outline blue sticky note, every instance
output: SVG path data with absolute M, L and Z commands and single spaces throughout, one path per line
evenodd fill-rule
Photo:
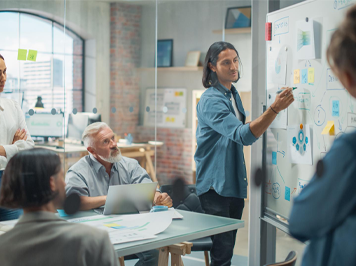
M 332 103 L 332 116 L 337 117 L 339 117 L 339 100 L 333 100 Z
M 305 84 L 308 83 L 308 70 L 306 69 L 302 69 L 301 72 L 301 84 Z
M 277 165 L 277 152 L 272 152 L 272 164 Z
M 285 200 L 290 201 L 290 188 L 286 186 L 285 189 Z

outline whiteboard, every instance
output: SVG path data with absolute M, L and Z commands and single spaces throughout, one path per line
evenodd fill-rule
M 356 128 L 356 102 L 350 96 L 332 72 L 326 60 L 326 51 L 332 34 L 342 20 L 348 7 L 355 3 L 350 0 L 316 0 L 305 2 L 268 14 L 267 21 L 272 23 L 272 41 L 266 41 L 266 98 L 267 106 L 275 96 L 275 92 L 283 86 L 298 87 L 294 92 L 295 101 L 288 109 L 287 113 L 279 115 L 277 122 L 267 130 L 266 145 L 265 149 L 267 178 L 264 189 L 263 188 L 265 209 L 285 218 L 289 217 L 294 197 L 306 186 L 314 174 L 318 160 L 323 157 L 337 137 Z M 307 152 L 311 150 L 311 159 L 304 160 L 303 164 L 291 161 L 297 153 L 297 147 L 300 152 L 305 152 L 301 156 L 306 156 Z M 335 136 L 321 134 L 328 121 L 334 121 Z M 297 133 L 295 140 L 291 132 L 299 132 L 301 123 L 306 134 L 305 128 L 310 127 L 310 139 L 306 139 L 304 133 Z M 314 40 L 314 59 L 302 59 L 313 57 L 310 47 Z
M 182 88 L 157 89 L 157 94 L 155 89 L 151 88 L 146 90 L 145 106 L 144 121 L 144 126 L 154 126 L 172 128 L 185 128 L 186 122 L 186 115 L 187 111 L 186 104 L 186 89 Z M 155 107 L 157 103 L 157 111 Z

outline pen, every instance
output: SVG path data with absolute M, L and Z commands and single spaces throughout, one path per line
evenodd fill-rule
M 283 90 L 279 90 L 275 93 L 277 94 L 280 94 Z M 297 87 L 292 87 L 293 90 L 297 89 Z

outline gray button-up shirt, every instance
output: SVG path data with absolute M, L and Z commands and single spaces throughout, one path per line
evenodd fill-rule
M 70 194 L 74 192 L 82 196 L 94 197 L 107 195 L 109 186 L 113 185 L 117 185 L 141 183 L 147 183 L 152 182 L 147 172 L 138 164 L 137 160 L 125 157 L 124 157 L 118 162 L 114 163 L 109 176 L 106 172 L 105 167 L 100 163 L 91 155 L 84 156 L 68 170 L 65 180 L 66 184 L 66 193 Z

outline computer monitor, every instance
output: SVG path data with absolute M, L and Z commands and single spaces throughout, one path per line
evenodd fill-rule
M 73 139 L 71 140 L 81 141 L 82 135 L 86 127 L 90 124 L 97 122 L 101 122 L 101 115 L 87 112 L 80 112 L 76 114 L 69 114 L 68 123 L 67 139 Z
M 32 137 L 46 137 L 44 138 L 53 137 L 64 137 L 64 113 L 59 113 L 54 115 L 50 113 L 36 113 L 31 116 L 27 113 L 26 114 L 25 120 L 29 132 Z

